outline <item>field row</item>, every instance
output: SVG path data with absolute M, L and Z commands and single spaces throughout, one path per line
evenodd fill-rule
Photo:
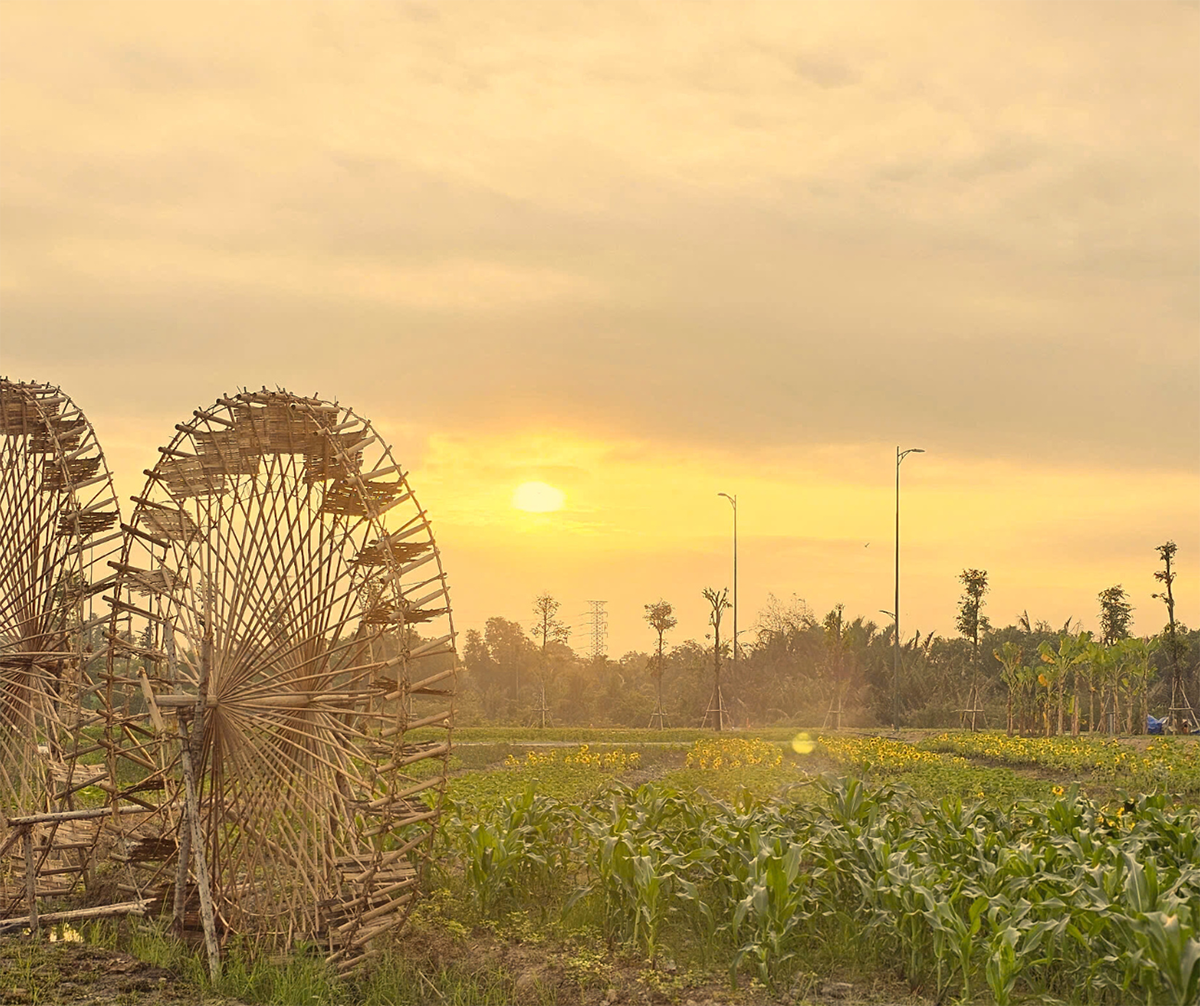
M 1048 797 L 1074 784 L 1096 798 L 1114 798 L 1123 793 L 1165 792 L 1190 802 L 1200 800 L 1200 742 L 1190 738 L 1156 738 L 1137 741 L 1090 738 L 1011 738 L 995 732 L 930 734 L 915 744 L 872 735 L 845 733 L 812 735 L 784 729 L 724 735 L 730 743 L 748 739 L 768 743 L 781 754 L 772 761 L 773 772 L 765 771 L 761 760 L 746 766 L 750 773 L 708 775 L 704 784 L 728 795 L 744 784 L 768 792 L 827 771 L 848 771 L 876 781 L 901 781 L 921 796 L 956 795 L 968 800 L 986 795 L 998 805 L 1025 797 Z M 466 802 L 478 799 L 494 803 L 497 793 L 510 793 L 502 777 L 487 779 L 498 766 L 510 767 L 531 752 L 550 763 L 570 749 L 570 737 L 579 738 L 581 731 L 526 731 L 494 729 L 461 731 L 471 739 L 457 748 L 451 767 L 459 772 L 450 789 Z M 639 779 L 658 778 L 683 786 L 693 781 L 687 769 L 699 758 L 692 746 L 712 742 L 712 732 L 685 730 L 669 731 L 592 731 L 591 754 L 618 749 L 639 755 L 637 765 L 622 765 L 622 770 L 640 768 Z M 552 796 L 571 797 L 571 783 L 547 777 Z M 470 769 L 487 770 L 482 777 L 471 778 Z
M 976 788 L 1005 768 L 975 768 L 961 755 L 874 738 L 837 736 L 790 743 L 732 737 L 697 742 L 683 753 L 594 748 L 537 750 L 492 771 L 468 772 L 454 780 L 443 839 L 447 877 L 478 921 L 534 906 L 547 919 L 642 948 L 648 958 L 695 959 L 781 990 L 813 962 L 800 954 L 812 946 L 838 947 L 846 959 L 877 961 L 932 998 L 952 992 L 967 999 L 984 985 L 998 1004 L 1024 996 L 1090 1001 L 1195 1002 L 1200 973 L 1200 814 L 1159 793 L 1104 806 L 1042 779 L 1042 794 L 1006 802 Z M 955 784 L 959 795 L 921 799 L 922 787 Z M 849 777 L 817 776 L 812 770 L 839 764 Z M 634 787 L 620 783 L 657 771 L 661 778 Z

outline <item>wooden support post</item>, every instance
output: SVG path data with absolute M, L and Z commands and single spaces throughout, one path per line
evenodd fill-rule
M 220 952 L 216 937 L 215 922 L 207 864 L 200 819 L 185 709 L 177 711 L 181 740 L 181 759 L 185 785 L 186 820 L 190 827 L 192 852 L 194 859 L 199 895 L 202 922 L 211 978 L 214 982 L 219 978 L 221 969 Z
M 25 825 L 23 839 L 24 844 L 26 897 L 29 911 L 29 925 L 31 936 L 37 936 L 39 931 L 39 923 L 37 902 L 35 860 L 34 855 L 34 838 L 32 825 Z

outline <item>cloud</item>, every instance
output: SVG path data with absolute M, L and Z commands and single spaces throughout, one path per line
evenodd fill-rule
M 400 430 L 406 456 L 437 460 L 439 436 L 490 445 L 489 480 L 525 466 L 569 480 L 573 467 L 603 473 L 631 458 L 713 457 L 782 465 L 826 451 L 848 470 L 865 471 L 903 440 L 968 469 L 972 461 L 1116 473 L 1122 478 L 1193 477 L 1200 452 L 1200 301 L 1200 72 L 1196 5 L 896 4 L 434 4 L 28 4 L 0 4 L 0 261 L 5 369 L 12 375 L 61 381 L 102 420 L 150 431 L 235 387 L 279 384 L 339 397 Z M 531 430 L 603 446 L 579 459 L 510 457 L 495 443 Z

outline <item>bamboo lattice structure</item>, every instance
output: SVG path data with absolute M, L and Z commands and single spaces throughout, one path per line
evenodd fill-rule
M 100 762 L 97 682 L 91 666 L 94 641 L 108 612 L 92 620 L 93 597 L 111 583 L 105 561 L 120 550 L 119 509 L 104 456 L 90 423 L 71 399 L 55 386 L 0 379 L 0 921 L 16 918 L 37 920 L 37 899 L 68 896 L 85 877 L 99 830 L 99 817 L 80 808 L 81 791 L 108 778 Z
M 139 494 L 107 598 L 112 606 L 105 688 L 105 733 L 113 807 L 137 811 L 112 818 L 117 859 L 125 864 L 120 897 L 149 900 L 153 910 L 170 910 L 182 930 L 195 929 L 209 896 L 216 937 L 239 933 L 260 946 L 283 951 L 300 940 L 321 942 L 329 961 L 346 970 L 369 954 L 369 941 L 404 922 L 430 850 L 445 786 L 452 717 L 454 637 L 446 579 L 429 520 L 417 503 L 401 467 L 367 421 L 338 404 L 266 389 L 224 397 L 179 425 Z

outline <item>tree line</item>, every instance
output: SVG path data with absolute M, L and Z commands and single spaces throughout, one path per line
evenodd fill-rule
M 676 623 L 673 604 L 663 599 L 644 605 L 648 648 L 615 658 L 583 659 L 566 643 L 569 631 L 558 617 L 559 603 L 548 593 L 535 598 L 531 631 L 498 615 L 465 635 L 462 646 L 457 722 L 534 725 L 707 726 L 772 724 L 872 726 L 891 723 L 895 699 L 901 725 L 916 727 L 999 727 L 1021 733 L 1143 732 L 1147 713 L 1183 720 L 1197 706 L 1196 681 L 1200 655 L 1200 633 L 1175 619 L 1173 541 L 1156 548 L 1163 566 L 1154 575 L 1168 619 L 1161 633 L 1137 639 L 1131 636 L 1133 607 L 1120 584 L 1098 592 L 1100 634 L 1082 631 L 1073 618 L 1059 628 L 1023 613 L 1014 624 L 994 628 L 985 610 L 989 588 L 986 570 L 964 569 L 959 577 L 963 592 L 956 614 L 956 638 L 918 631 L 901 641 L 899 675 L 894 669 L 895 626 L 848 614 L 840 603 L 820 617 L 798 596 L 785 601 L 771 595 L 753 630 L 753 641 L 739 647 L 734 678 L 730 640 L 721 636 L 721 615 L 728 606 L 722 591 L 704 588 L 711 632 L 702 640 L 670 641 Z

